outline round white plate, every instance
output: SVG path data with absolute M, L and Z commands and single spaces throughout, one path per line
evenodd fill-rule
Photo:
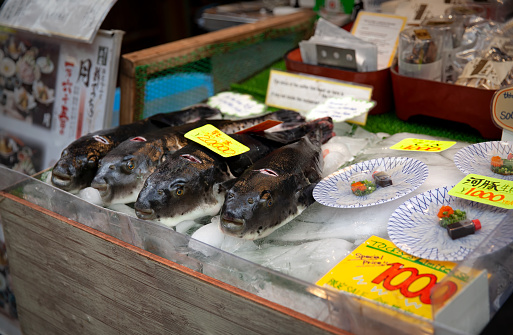
M 494 173 L 491 169 L 491 158 L 494 156 L 499 156 L 505 159 L 509 153 L 513 153 L 513 142 L 499 141 L 492 141 L 490 142 L 483 142 L 470 145 L 459 150 L 454 157 L 454 162 L 460 171 L 466 174 L 477 174 L 505 180 L 513 180 L 513 175 L 503 175 Z
M 437 261 L 461 261 L 475 249 L 496 227 L 507 215 L 507 209 L 492 206 L 452 196 L 447 193 L 453 187 L 444 187 L 427 191 L 411 198 L 398 207 L 390 217 L 388 225 L 388 234 L 393 243 L 403 251 L 414 256 Z M 437 215 L 441 206 L 450 205 L 454 210 L 459 209 L 465 211 L 469 220 L 479 219 L 483 227 L 475 233 L 452 241 L 446 229 L 439 225 Z M 500 239 L 494 240 L 494 250 L 505 246 L 513 240 L 513 229 L 510 229 L 501 235 Z
M 337 171 L 326 177 L 318 183 L 314 189 L 313 194 L 315 200 L 324 205 L 332 207 L 343 208 L 356 208 L 376 205 L 394 200 L 403 196 L 413 191 L 421 185 L 426 179 L 428 175 L 428 167 L 422 162 L 415 159 L 404 157 L 385 157 L 362 162 L 350 166 Z M 390 175 L 393 183 L 393 185 L 386 187 L 378 187 L 374 192 L 364 196 L 357 196 L 352 193 L 351 188 L 351 183 L 358 181 L 366 180 L 373 181 L 372 173 L 375 171 L 383 171 Z

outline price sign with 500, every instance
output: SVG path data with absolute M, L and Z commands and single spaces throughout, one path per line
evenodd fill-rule
M 475 174 L 469 174 L 463 179 L 453 188 L 449 192 L 450 195 L 502 208 L 513 209 L 513 181 L 504 180 Z
M 208 124 L 190 131 L 185 134 L 185 138 L 196 142 L 210 149 L 223 157 L 231 157 L 249 151 L 249 148 L 225 134 L 214 126 Z

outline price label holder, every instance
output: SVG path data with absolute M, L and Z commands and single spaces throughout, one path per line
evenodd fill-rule
M 243 153 L 249 151 L 248 147 L 230 137 L 215 127 L 209 124 L 203 126 L 190 131 L 185 134 L 185 138 L 189 139 L 206 147 L 215 152 L 223 157 L 229 157 L 238 155 Z
M 496 126 L 503 129 L 503 140 L 513 140 L 513 87 L 508 87 L 496 91 L 492 99 L 490 108 L 491 108 L 492 119 Z
M 448 192 L 448 194 L 457 197 L 498 207 L 509 209 L 513 209 L 513 181 L 506 180 L 474 174 L 469 174 Z
M 436 152 L 440 152 L 445 150 L 453 146 L 457 142 L 451 141 L 444 141 L 432 140 L 409 138 L 407 138 L 402 140 L 396 144 L 390 147 L 390 149 L 408 151 Z

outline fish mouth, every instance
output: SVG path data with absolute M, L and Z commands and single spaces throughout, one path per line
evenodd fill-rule
M 71 187 L 73 178 L 71 175 L 62 173 L 57 171 L 52 171 L 52 175 L 51 180 L 54 185 L 60 188 L 65 189 Z
M 92 183 L 91 186 L 92 187 L 98 190 L 99 193 L 102 199 L 108 198 L 109 197 L 111 192 L 110 187 L 108 184 L 102 183 Z
M 139 219 L 148 220 L 152 220 L 156 218 L 155 212 L 153 209 L 149 208 L 135 208 L 135 211 L 136 215 Z
M 221 228 L 223 232 L 231 234 L 235 234 L 240 233 L 242 232 L 245 226 L 245 219 L 235 218 L 230 216 L 224 215 L 220 218 L 220 220 Z

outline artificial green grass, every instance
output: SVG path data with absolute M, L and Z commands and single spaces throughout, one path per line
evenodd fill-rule
M 465 124 L 424 116 L 416 116 L 412 117 L 406 121 L 400 120 L 393 111 L 387 113 L 368 116 L 366 124 L 363 128 L 374 133 L 383 132 L 392 135 L 396 133 L 404 132 L 429 135 L 439 137 L 443 137 L 448 139 L 473 143 L 482 142 L 489 140 L 482 137 L 478 131 Z M 286 71 L 285 60 L 280 60 L 269 67 L 253 76 L 244 82 L 231 85 L 231 89 L 239 93 L 251 94 L 255 99 L 261 102 L 265 101 L 270 73 L 271 69 Z

